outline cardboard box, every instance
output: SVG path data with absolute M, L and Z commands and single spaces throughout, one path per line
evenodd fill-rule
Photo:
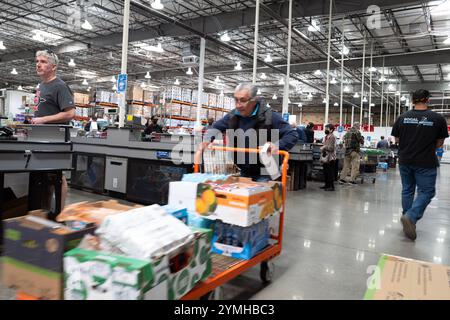
M 277 182 L 257 183 L 248 178 L 232 177 L 224 181 L 210 184 L 215 194 L 215 205 L 208 207 L 209 213 L 206 217 L 217 219 L 227 223 L 245 227 L 249 226 L 269 217 L 275 213 L 280 212 L 282 205 L 282 188 L 281 184 Z M 204 184 L 200 184 L 198 188 L 196 204 L 196 212 L 202 214 L 208 214 L 204 210 L 201 200 L 206 203 L 212 201 L 205 195 L 207 188 L 201 190 Z
M 128 100 L 143 101 L 144 93 L 143 94 L 143 89 L 139 86 L 132 86 L 128 88 L 126 97 L 127 99 Z
M 388 255 L 382 255 L 375 271 L 367 283 L 368 289 L 364 297 L 365 300 L 450 300 L 450 267 L 442 265 L 399 257 Z
M 217 95 L 213 93 L 209 93 L 208 96 L 208 105 L 211 107 L 217 107 Z
M 110 215 L 130 210 L 135 208 L 142 207 L 142 205 L 133 205 L 133 206 L 121 204 L 116 200 L 109 200 L 105 201 L 88 202 L 86 201 L 72 204 L 65 206 L 64 210 L 57 216 L 57 222 L 72 221 L 74 220 L 79 221 L 83 221 L 89 223 L 94 223 L 100 225 L 104 218 Z
M 143 93 L 143 101 L 146 103 L 155 103 L 154 98 L 153 92 L 144 90 Z
M 92 234 L 97 227 L 89 227 L 85 229 L 76 231 L 61 227 L 57 228 L 55 223 L 28 215 L 23 217 L 6 220 L 4 223 L 4 253 L 3 268 L 4 284 L 9 287 L 13 287 L 26 294 L 43 299 L 60 299 L 62 296 L 62 288 L 63 256 L 64 252 L 75 248 L 86 234 Z
M 74 95 L 74 103 L 79 104 L 89 104 L 89 95 L 81 93 L 75 92 Z
M 66 253 L 64 260 L 65 273 L 65 299 L 94 300 L 122 300 L 179 299 L 187 293 L 200 281 L 205 279 L 211 274 L 212 268 L 210 252 L 211 248 L 211 230 L 199 229 L 192 229 L 196 231 L 194 239 L 190 241 L 184 246 L 176 249 L 161 257 L 148 261 L 130 258 L 96 251 L 76 249 Z M 176 271 L 171 269 L 179 265 L 180 261 L 184 261 L 183 267 Z M 188 260 L 184 259 L 186 253 L 190 254 Z
M 212 241 L 212 251 L 215 253 L 224 255 L 239 259 L 243 259 L 247 260 L 253 257 L 263 249 L 268 246 L 270 237 L 269 226 L 269 220 L 267 219 L 248 227 L 241 227 L 224 223 L 217 221 L 215 225 L 213 238 Z
M 192 99 L 192 91 L 191 89 L 183 88 L 182 91 L 182 101 L 186 102 L 191 103 Z

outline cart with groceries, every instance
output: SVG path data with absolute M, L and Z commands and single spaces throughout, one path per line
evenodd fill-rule
M 360 165 L 360 174 L 358 178 L 362 185 L 365 181 L 370 181 L 374 184 L 376 181 L 377 169 L 381 163 L 380 158 L 386 156 L 386 151 L 379 149 L 365 148 L 361 148 L 360 153 L 361 158 Z
M 77 203 L 66 206 L 55 222 L 48 220 L 45 211 L 37 210 L 20 217 L 5 220 L 5 250 L 3 260 L 3 277 L 5 285 L 16 290 L 16 298 L 22 300 L 95 300 L 218 299 L 222 298 L 221 286 L 256 265 L 260 265 L 260 278 L 264 283 L 272 281 L 274 267 L 272 259 L 281 253 L 282 247 L 287 174 L 289 154 L 284 151 L 273 152 L 282 159 L 281 180 L 258 182 L 240 176 L 231 156 L 237 153 L 257 156 L 268 149 L 245 149 L 220 146 L 213 146 L 196 152 L 193 172 L 184 175 L 181 181 L 171 181 L 169 188 L 169 203 L 164 206 L 154 205 L 148 206 L 119 204 L 116 200 Z

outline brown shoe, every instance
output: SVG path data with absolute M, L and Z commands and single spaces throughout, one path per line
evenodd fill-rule
M 400 219 L 403 226 L 403 231 L 406 236 L 410 239 L 414 241 L 416 238 L 417 237 L 416 232 L 416 227 L 415 225 L 410 219 L 407 215 L 402 215 L 401 219 Z

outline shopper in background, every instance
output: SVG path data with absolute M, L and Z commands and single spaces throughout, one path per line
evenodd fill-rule
M 323 189 L 326 191 L 334 191 L 335 170 L 336 152 L 336 139 L 333 133 L 335 129 L 334 125 L 328 123 L 325 127 L 325 135 L 323 145 L 320 149 L 321 153 L 321 161 L 323 165 L 323 168 L 325 184 L 321 189 Z
M 377 149 L 389 149 L 389 144 L 387 140 L 386 141 L 384 136 L 381 136 L 381 140 L 377 143 Z
M 436 151 L 436 155 L 438 159 L 438 165 L 439 167 L 444 153 L 444 151 L 443 147 L 439 147 L 441 148 L 437 148 Z
M 344 136 L 344 142 L 345 152 L 344 165 L 340 177 L 340 183 L 347 183 L 346 179 L 349 172 L 351 172 L 350 179 L 351 180 L 347 182 L 351 184 L 356 184 L 356 179 L 359 173 L 360 163 L 360 146 L 364 143 L 364 139 L 359 131 L 360 127 L 359 123 L 355 122 L 354 124 Z
M 68 85 L 62 80 L 56 76 L 59 60 L 57 55 L 49 50 L 44 50 L 36 52 L 36 71 L 41 80 L 36 95 L 35 117 L 30 121 L 34 124 L 68 124 L 75 116 L 75 108 L 73 94 Z M 64 208 L 68 190 L 66 178 L 62 174 L 61 209 Z
M 416 224 L 422 217 L 426 208 L 435 194 L 438 160 L 436 156 L 436 148 L 442 148 L 445 139 L 448 135 L 447 122 L 443 116 L 428 109 L 430 93 L 426 90 L 421 89 L 413 92 L 413 99 L 414 109 L 402 114 L 396 121 L 393 127 L 391 135 L 395 137 L 399 145 L 398 155 L 399 157 L 400 173 L 402 181 L 402 202 L 403 214 L 401 218 L 404 233 L 410 240 L 415 240 L 417 236 L 416 231 Z M 415 197 L 416 191 L 417 187 L 417 196 Z
M 229 143 L 234 143 L 235 146 L 239 146 L 238 134 L 235 130 L 242 129 L 244 135 L 248 133 L 253 129 L 257 131 L 256 138 L 256 146 L 253 146 L 251 139 L 245 139 L 245 148 L 260 146 L 269 141 L 270 147 L 269 153 L 273 153 L 278 150 L 290 150 L 296 143 L 298 139 L 297 132 L 284 120 L 280 114 L 267 107 L 262 97 L 257 96 L 258 87 L 251 84 L 239 84 L 234 91 L 234 95 L 236 108 L 228 113 L 224 117 L 213 124 L 213 129 L 220 131 L 222 134 L 229 133 L 228 129 L 232 129 L 234 136 L 227 137 Z M 261 177 L 263 165 L 258 160 L 258 164 L 250 164 L 247 156 L 244 164 L 237 164 L 241 169 L 241 175 L 253 178 L 254 180 L 265 179 L 268 177 Z M 279 141 L 272 141 L 272 129 L 278 129 Z M 209 141 L 214 138 L 214 130 L 208 130 L 205 141 Z M 268 138 L 263 141 L 261 136 L 265 136 Z M 204 142 L 203 147 L 210 143 Z
M 84 130 L 87 132 L 96 131 L 98 130 L 97 119 L 97 115 L 93 115 L 88 123 L 85 125 Z
M 314 143 L 314 123 L 311 122 L 310 121 L 305 130 L 306 138 L 306 142 L 309 143 Z
M 36 71 L 41 80 L 39 87 L 36 93 L 37 102 L 35 116 L 32 120 L 32 124 L 45 124 L 49 123 L 58 124 L 68 124 L 75 116 L 75 108 L 73 94 L 71 90 L 66 83 L 56 76 L 59 61 L 57 55 L 48 50 L 36 52 Z
M 145 127 L 144 133 L 145 135 L 149 135 L 154 132 L 157 133 L 162 133 L 162 128 L 158 123 L 158 118 L 154 116 L 152 116 L 150 120 L 151 120 L 151 123 L 147 122 L 146 129 Z
M 297 133 L 299 138 L 298 141 L 304 143 L 308 140 L 307 139 L 305 132 L 305 129 L 302 127 L 297 125 L 295 121 L 293 121 L 290 123 L 292 128 L 296 130 Z

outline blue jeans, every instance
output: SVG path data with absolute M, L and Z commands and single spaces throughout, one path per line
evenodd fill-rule
M 437 173 L 437 168 L 426 168 L 409 165 L 400 165 L 400 171 L 402 183 L 402 200 L 403 214 L 406 214 L 411 220 L 415 224 L 421 219 L 427 206 L 435 195 L 435 188 Z M 414 199 L 416 188 L 417 186 L 417 197 Z

